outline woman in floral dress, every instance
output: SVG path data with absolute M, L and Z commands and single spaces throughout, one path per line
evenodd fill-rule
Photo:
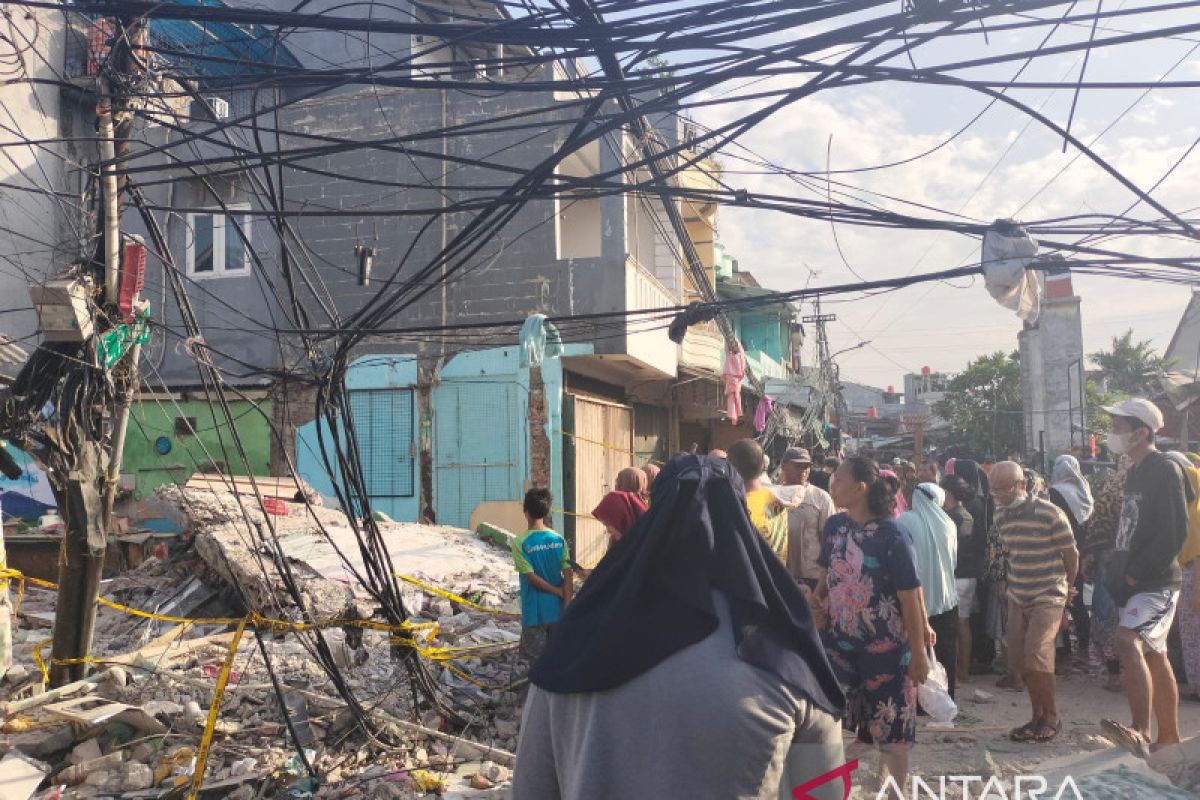
M 892 519 L 899 482 L 881 475 L 876 462 L 856 456 L 841 463 L 830 484 L 835 504 L 846 511 L 827 520 L 819 564 L 823 571 L 817 590 L 817 605 L 826 653 L 849 699 L 849 716 L 861 743 L 876 746 L 881 752 L 880 781 L 890 776 L 903 787 L 908 771 L 908 754 L 916 738 L 916 688 L 928 676 L 929 666 L 926 649 L 934 644 L 915 567 L 911 541 Z

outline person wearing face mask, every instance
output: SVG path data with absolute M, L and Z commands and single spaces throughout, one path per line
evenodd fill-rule
M 1179 466 L 1155 448 L 1155 435 L 1165 422 L 1159 409 L 1147 399 L 1135 398 L 1106 409 L 1113 422 L 1107 445 L 1112 452 L 1130 457 L 1132 464 L 1126 479 L 1124 499 L 1113 548 L 1105 564 L 1106 587 L 1119 609 L 1117 649 L 1133 723 L 1129 727 L 1110 719 L 1102 720 L 1101 727 L 1105 737 L 1144 757 L 1157 748 L 1179 742 L 1178 719 L 1178 688 L 1167 653 L 1167 640 L 1177 608 L 1183 574 L 1176 559 L 1187 539 L 1190 487 Z M 1151 744 L 1151 710 L 1158 723 L 1158 739 Z
M 1055 640 L 1066 607 L 1073 594 L 1079 565 L 1078 553 L 1069 522 L 1063 512 L 1052 503 L 1031 496 L 1028 492 L 1023 470 L 1017 463 L 1005 461 L 995 465 L 990 479 L 992 496 L 996 504 L 996 526 L 1004 570 L 1004 585 L 1008 608 L 1008 655 L 1010 674 L 1020 677 L 1027 688 L 1032 708 L 1032 721 L 1010 731 L 1010 738 L 1019 742 L 1049 742 L 1063 729 L 1055 703 Z

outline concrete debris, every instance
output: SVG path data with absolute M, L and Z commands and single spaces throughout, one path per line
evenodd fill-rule
M 47 762 L 26 797 L 38 800 L 114 797 L 142 800 L 181 796 L 196 770 L 201 738 L 233 635 L 227 620 L 242 618 L 251 607 L 272 618 L 302 619 L 273 565 L 285 561 L 299 585 L 309 619 L 382 619 L 379 608 L 353 575 L 364 571 L 349 520 L 336 509 L 286 502 L 286 514 L 264 515 L 249 498 L 207 489 L 164 487 L 154 497 L 155 514 L 177 518 L 191 545 L 166 557 L 152 557 L 103 583 L 102 596 L 117 603 L 157 614 L 200 620 L 186 625 L 134 616 L 106 606 L 99 607 L 92 653 L 107 667 L 70 686 L 34 697 L 15 694 L 21 684 L 39 684 L 31 650 L 49 634 L 29 626 L 54 617 L 53 593 L 27 591 L 14 647 L 17 662 L 0 686 L 0 753 Z M 401 596 L 423 648 L 487 647 L 485 653 L 453 661 L 454 672 L 431 660 L 425 666 L 449 703 L 474 715 L 470 728 L 461 736 L 432 708 L 414 708 L 402 655 L 386 632 L 354 627 L 322 629 L 321 635 L 349 688 L 369 711 L 364 731 L 315 658 L 314 634 L 261 631 L 269 671 L 252 630 L 246 633 L 222 698 L 200 797 L 250 800 L 280 798 L 418 798 L 435 791 L 449 798 L 507 797 L 519 727 L 515 646 L 520 633 L 517 579 L 509 552 L 462 529 L 381 521 L 391 562 L 398 573 L 470 601 L 451 600 L 407 581 L 399 582 Z M 292 736 L 298 736 L 313 774 L 299 757 Z M 47 773 L 54 782 L 36 791 Z
M 74 747 L 70 755 L 69 759 L 72 764 L 78 764 L 94 760 L 100 758 L 103 754 L 100 747 L 99 741 L 95 738 L 85 740 Z
M 49 770 L 47 766 L 16 752 L 10 752 L 0 759 L 0 795 L 7 800 L 25 800 L 33 795 Z

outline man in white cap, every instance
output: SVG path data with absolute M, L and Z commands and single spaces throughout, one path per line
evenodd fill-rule
M 1187 537 L 1189 487 L 1179 467 L 1155 448 L 1155 435 L 1165 424 L 1160 410 L 1147 399 L 1134 398 L 1104 410 L 1113 418 L 1107 446 L 1115 455 L 1128 455 L 1133 464 L 1126 481 L 1124 499 L 1113 550 L 1106 565 L 1106 587 L 1120 609 L 1117 647 L 1122 665 L 1124 688 L 1133 715 L 1131 728 L 1106 718 L 1101 724 L 1105 736 L 1144 758 L 1160 747 L 1180 742 L 1178 723 L 1178 688 L 1167 654 L 1167 638 L 1176 612 L 1182 576 L 1177 557 Z M 1158 723 L 1158 738 L 1152 739 L 1151 712 Z
M 817 562 L 821 549 L 822 533 L 827 519 L 837 513 L 830 494 L 810 482 L 813 461 L 808 449 L 790 446 L 785 452 L 782 460 L 780 478 L 783 484 L 780 493 L 788 509 L 788 542 L 786 566 L 794 578 L 809 589 L 814 589 L 822 571 Z

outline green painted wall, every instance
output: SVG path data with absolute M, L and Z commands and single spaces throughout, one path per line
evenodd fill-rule
M 788 378 L 788 366 L 784 358 L 785 352 L 784 330 L 779 314 L 743 314 L 734 312 L 733 317 L 735 333 L 743 345 L 748 365 L 755 374 L 761 377 L 772 377 L 784 379 Z
M 125 446 L 122 473 L 136 475 L 135 498 L 142 498 L 166 483 L 185 483 L 201 465 L 210 461 L 224 462 L 230 474 L 241 475 L 246 473 L 220 410 L 214 411 L 206 401 L 146 400 L 133 405 Z M 237 431 L 245 448 L 254 475 L 269 475 L 271 402 L 265 400 L 254 403 L 242 400 L 231 400 L 230 405 Z M 195 419 L 195 436 L 176 433 L 176 419 L 182 417 Z M 172 446 L 169 453 L 160 456 L 155 444 L 158 437 L 166 437 Z

